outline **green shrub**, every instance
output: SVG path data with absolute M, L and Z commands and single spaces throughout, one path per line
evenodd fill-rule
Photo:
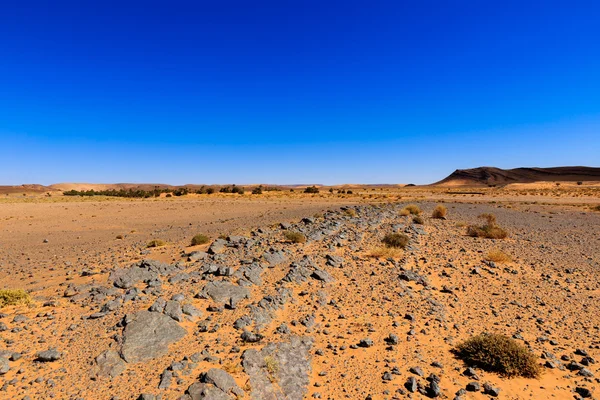
M 148 242 L 147 247 L 150 248 L 157 247 L 161 247 L 166 245 L 166 242 L 160 239 L 155 239 Z
M 319 193 L 319 189 L 316 186 L 312 185 L 314 186 L 307 187 L 304 191 L 304 193 L 309 193 L 314 194 Z
M 290 231 L 285 231 L 284 234 L 285 239 L 289 242 L 296 243 L 304 243 L 306 242 L 306 238 L 302 233 Z
M 262 186 L 257 186 L 259 187 L 255 187 L 252 191 L 252 194 L 257 195 L 259 195 L 263 193 Z
M 496 218 L 493 214 L 489 214 L 485 213 L 487 214 L 482 214 L 478 217 L 486 221 L 484 225 L 480 226 L 470 225 L 467 228 L 467 235 L 473 237 L 479 237 L 493 239 L 502 239 L 507 237 L 508 233 L 503 229 L 496 224 Z
M 382 241 L 387 247 L 402 248 L 402 249 L 406 247 L 409 241 L 409 237 L 407 235 L 399 233 L 391 233 L 385 235 Z
M 0 308 L 11 305 L 27 304 L 31 303 L 31 298 L 29 294 L 25 291 L 21 289 L 0 289 Z
M 516 376 L 520 376 L 528 378 L 535 378 L 539 377 L 541 370 L 536 357 L 530 350 L 513 339 L 501 334 L 490 334 L 482 333 L 482 334 L 472 337 L 461 343 L 455 349 L 455 354 L 468 365 L 473 367 L 477 367 L 490 372 L 496 372 L 508 377 Z
M 194 236 L 191 241 L 191 245 L 194 246 L 205 244 L 209 242 L 209 237 L 203 234 L 198 234 Z

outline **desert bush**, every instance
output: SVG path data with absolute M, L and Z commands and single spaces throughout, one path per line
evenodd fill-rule
M 493 214 L 482 214 L 478 217 L 487 221 L 481 226 L 469 225 L 467 228 L 467 235 L 473 237 L 479 237 L 493 239 L 502 239 L 507 237 L 508 233 L 503 229 L 497 225 L 496 218 Z
M 257 195 L 259 195 L 263 193 L 262 186 L 258 186 L 256 187 L 252 190 L 252 194 Z
M 354 209 L 346 209 L 342 212 L 347 216 L 351 217 L 355 217 L 357 214 L 356 210 Z
M 418 224 L 424 224 L 424 219 L 420 216 L 416 216 L 414 217 L 413 218 L 413 223 Z
M 198 234 L 194 236 L 191 241 L 191 245 L 194 246 L 205 244 L 209 242 L 209 237 L 203 234 Z
M 511 257 L 509 255 L 498 249 L 493 249 L 486 254 L 485 260 L 500 263 L 509 262 L 511 261 Z
M 291 231 L 285 231 L 284 233 L 284 237 L 288 242 L 295 243 L 304 243 L 306 242 L 306 238 L 302 233 Z
M 412 214 L 413 215 L 417 215 L 421 214 L 422 210 L 416 205 L 414 204 L 410 204 L 406 206 L 400 211 L 400 215 L 405 216 Z
M 21 289 L 0 289 L 0 308 L 6 306 L 23 304 L 27 304 L 31 303 L 31 298 L 29 294 L 25 291 Z
M 155 239 L 148 242 L 147 247 L 149 248 L 165 246 L 166 244 L 166 242 L 160 239 Z
M 353 191 L 352 190 L 348 190 L 347 189 L 346 194 L 353 194 Z
M 307 187 L 304 191 L 304 193 L 309 193 L 314 194 L 319 193 L 319 189 L 315 186 L 309 186 L 311 187 Z
M 410 215 L 410 211 L 408 209 L 404 208 L 403 209 L 399 211 L 399 215 L 402 216 L 406 216 Z
M 122 235 L 118 235 L 117 234 L 116 239 L 120 240 L 124 239 L 124 236 Z
M 600 205 L 598 205 L 592 208 L 592 209 L 596 211 L 600 211 Z
M 530 350 L 513 339 L 501 334 L 491 334 L 484 333 L 470 338 L 456 346 L 454 351 L 458 358 L 462 359 L 467 365 L 480 368 L 486 371 L 499 373 L 505 376 L 520 376 L 528 378 L 535 378 L 539 377 L 541 370 L 536 357 Z
M 232 190 L 231 188 L 231 193 L 242 194 L 244 194 L 245 190 L 244 188 L 239 186 L 233 185 Z
M 407 235 L 399 233 L 391 233 L 385 235 L 382 241 L 387 247 L 398 248 L 405 248 L 409 241 L 409 237 Z
M 441 219 L 446 217 L 447 213 L 447 209 L 445 206 L 441 205 L 437 205 L 433 211 L 432 216 L 432 218 L 436 218 Z

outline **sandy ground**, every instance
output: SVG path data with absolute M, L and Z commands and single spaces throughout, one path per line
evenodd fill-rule
M 570 193 L 553 188 L 529 188 L 525 191 L 479 195 L 450 195 L 440 191 L 371 191 L 351 196 L 203 196 L 152 200 L 86 199 L 11 199 L 0 202 L 0 280 L 2 288 L 25 288 L 35 299 L 32 306 L 11 306 L 1 309 L 6 330 L 0 332 L 0 347 L 23 355 L 10 363 L 10 371 L 0 377 L 0 398 L 135 399 L 142 393 L 161 395 L 163 399 L 178 399 L 203 371 L 214 367 L 227 370 L 247 393 L 253 389 L 241 364 L 242 351 L 287 339 L 276 330 L 284 322 L 292 334 L 311 338 L 310 373 L 305 398 L 362 399 L 427 398 L 419 393 L 407 394 L 404 384 L 415 366 L 425 371 L 419 382 L 425 385 L 430 374 L 439 375 L 443 398 L 451 398 L 474 379 L 463 375 L 466 366 L 450 352 L 456 343 L 482 331 L 517 335 L 545 363 L 551 353 L 561 367 L 580 359 L 575 350 L 584 349 L 594 360 L 600 359 L 599 322 L 600 214 L 589 207 L 600 202 L 595 192 L 576 188 Z M 269 249 L 285 251 L 287 261 L 262 273 L 262 284 L 251 287 L 251 295 L 233 310 L 206 311 L 214 302 L 194 297 L 212 277 L 171 284 L 164 280 L 159 297 L 169 299 L 178 292 L 204 313 L 198 320 L 180 322 L 187 332 L 185 338 L 170 346 L 168 354 L 147 362 L 128 364 L 125 372 L 112 379 L 90 377 L 95 358 L 105 349 L 116 348 L 122 329 L 117 325 L 124 315 L 148 308 L 157 297 L 148 291 L 102 318 L 88 319 L 107 299 L 65 295 L 70 283 L 81 295 L 94 285 L 110 288 L 109 271 L 147 257 L 169 263 L 179 261 L 190 271 L 198 270 L 202 263 L 188 262 L 185 255 L 193 250 L 206 250 L 209 245 L 189 247 L 190 238 L 201 231 L 213 238 L 234 234 L 258 238 L 255 247 L 226 250 L 219 263 L 237 268 L 244 259 L 258 259 Z M 500 399 L 573 399 L 575 387 L 587 387 L 598 396 L 598 363 L 587 366 L 593 377 L 583 377 L 565 368 L 543 368 L 541 379 L 507 378 L 479 370 L 480 384 L 487 382 L 501 389 Z M 334 279 L 328 282 L 314 280 L 285 286 L 294 292 L 291 300 L 274 312 L 273 319 L 260 332 L 266 337 L 258 343 L 244 343 L 232 324 L 248 312 L 247 306 L 275 293 L 293 260 L 299 262 L 307 254 Z M 394 260 L 372 258 L 368 253 L 380 243 L 382 235 L 410 224 L 410 217 L 401 217 L 397 211 L 410 201 L 419 204 L 425 213 L 424 235 L 414 235 L 414 246 Z M 323 238 L 300 244 L 284 243 L 279 222 L 290 222 L 304 228 L 301 218 L 317 215 L 313 224 L 334 221 L 335 229 Z M 466 237 L 464 225 L 477 222 L 478 214 L 492 212 L 511 235 L 503 241 Z M 158 389 L 161 374 L 169 365 L 202 350 L 212 355 L 179 374 L 169 389 Z M 492 269 L 482 261 L 491 249 L 501 249 L 513 259 Z M 60 360 L 44 363 L 35 361 L 35 352 L 56 348 L 64 354 Z M 446 221 L 428 218 L 435 204 L 443 200 L 450 212 Z M 403 270 L 411 270 L 428 279 L 428 286 L 397 278 Z M 343 257 L 343 268 L 326 265 L 327 254 Z M 167 246 L 148 250 L 145 243 L 157 237 L 168 242 Z M 357 216 L 345 216 L 338 209 L 345 206 L 357 206 Z M 399 337 L 399 343 L 390 347 L 384 340 L 391 332 Z M 464 399 L 488 399 L 488 394 L 468 392 Z M 374 344 L 370 348 L 356 347 L 360 340 L 370 338 Z M 382 379 L 383 374 L 395 370 L 391 380 Z M 339 211 L 322 219 L 324 210 Z M 214 328 L 204 332 L 202 324 Z

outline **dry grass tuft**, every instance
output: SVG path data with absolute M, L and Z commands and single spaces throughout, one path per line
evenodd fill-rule
M 409 241 L 409 237 L 407 235 L 399 233 L 392 233 L 390 234 L 386 234 L 382 240 L 386 247 L 397 248 L 404 249 L 407 245 Z
M 203 234 L 198 234 L 194 236 L 191 241 L 191 245 L 194 246 L 205 244 L 209 242 L 209 237 Z
M 510 262 L 511 260 L 511 256 L 498 249 L 494 249 L 489 251 L 484 260 L 491 261 L 498 263 L 503 263 Z
M 29 294 L 25 290 L 21 289 L 0 289 L 0 308 L 5 306 L 25 304 L 31 304 L 31 298 Z
M 401 258 L 404 254 L 403 250 L 399 248 L 383 246 L 378 246 L 373 249 L 369 252 L 368 256 L 375 258 Z
M 433 211 L 432 216 L 432 218 L 441 219 L 445 218 L 447 214 L 447 209 L 445 206 L 441 205 L 437 205 Z
M 304 243 L 306 242 L 306 238 L 302 233 L 290 231 L 285 231 L 283 234 L 286 241 L 293 243 Z
M 352 209 L 346 209 L 342 212 L 347 216 L 351 217 L 355 217 L 357 214 L 356 210 Z
M 400 212 L 401 217 L 402 216 L 413 215 L 418 215 L 422 213 L 422 211 L 417 205 L 413 204 L 406 205 Z
M 420 216 L 415 216 L 412 221 L 414 224 L 418 224 L 420 225 L 424 224 L 424 219 Z
M 538 378 L 541 372 L 541 368 L 537 361 L 537 357 L 527 348 L 516 341 L 504 335 L 498 334 L 490 334 L 482 333 L 482 334 L 472 337 L 461 343 L 455 349 L 455 354 L 469 366 L 477 367 L 490 372 L 496 372 L 508 377 L 520 376 L 528 378 Z
M 155 239 L 148 242 L 147 246 L 148 248 L 161 247 L 166 245 L 167 243 L 164 241 L 160 239 Z
M 481 226 L 469 225 L 467 228 L 467 235 L 473 237 L 479 237 L 491 239 L 503 239 L 507 237 L 508 233 L 503 229 L 497 225 L 496 221 L 496 217 L 492 214 L 482 214 L 478 217 L 486 220 L 485 224 Z

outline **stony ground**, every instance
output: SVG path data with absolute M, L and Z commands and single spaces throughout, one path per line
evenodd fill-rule
M 264 399 L 402 399 L 406 398 L 511 399 L 571 399 L 583 395 L 598 396 L 599 321 L 600 214 L 574 207 L 527 204 L 512 205 L 448 203 L 448 219 L 428 219 L 435 204 L 422 202 L 424 225 L 416 225 L 398 213 L 406 203 L 329 205 L 330 210 L 316 215 L 308 209 L 277 224 L 273 218 L 247 232 L 220 232 L 225 235 L 204 246 L 187 247 L 180 237 L 185 226 L 170 231 L 172 243 L 163 248 L 146 249 L 142 241 L 127 242 L 126 248 L 106 254 L 84 253 L 75 261 L 61 262 L 55 274 L 28 267 L 38 254 L 31 254 L 29 264 L 18 258 L 10 244 L 3 255 L 3 282 L 18 268 L 20 278 L 9 281 L 12 288 L 20 282 L 35 289 L 33 306 L 4 307 L 0 321 L 0 397 L 10 399 L 230 399 L 241 398 Z M 540 379 L 506 378 L 479 370 L 471 371 L 450 352 L 456 343 L 482 331 L 504 333 L 527 345 L 538 357 L 544 371 Z M 464 223 L 474 223 L 483 212 L 492 212 L 511 235 L 504 241 L 466 237 Z M 369 256 L 386 233 L 403 232 L 410 236 L 409 247 L 396 258 L 384 259 Z M 513 261 L 501 264 L 484 261 L 486 253 L 497 248 L 511 255 Z M 307 243 L 288 243 L 283 237 L 286 230 L 304 233 Z

